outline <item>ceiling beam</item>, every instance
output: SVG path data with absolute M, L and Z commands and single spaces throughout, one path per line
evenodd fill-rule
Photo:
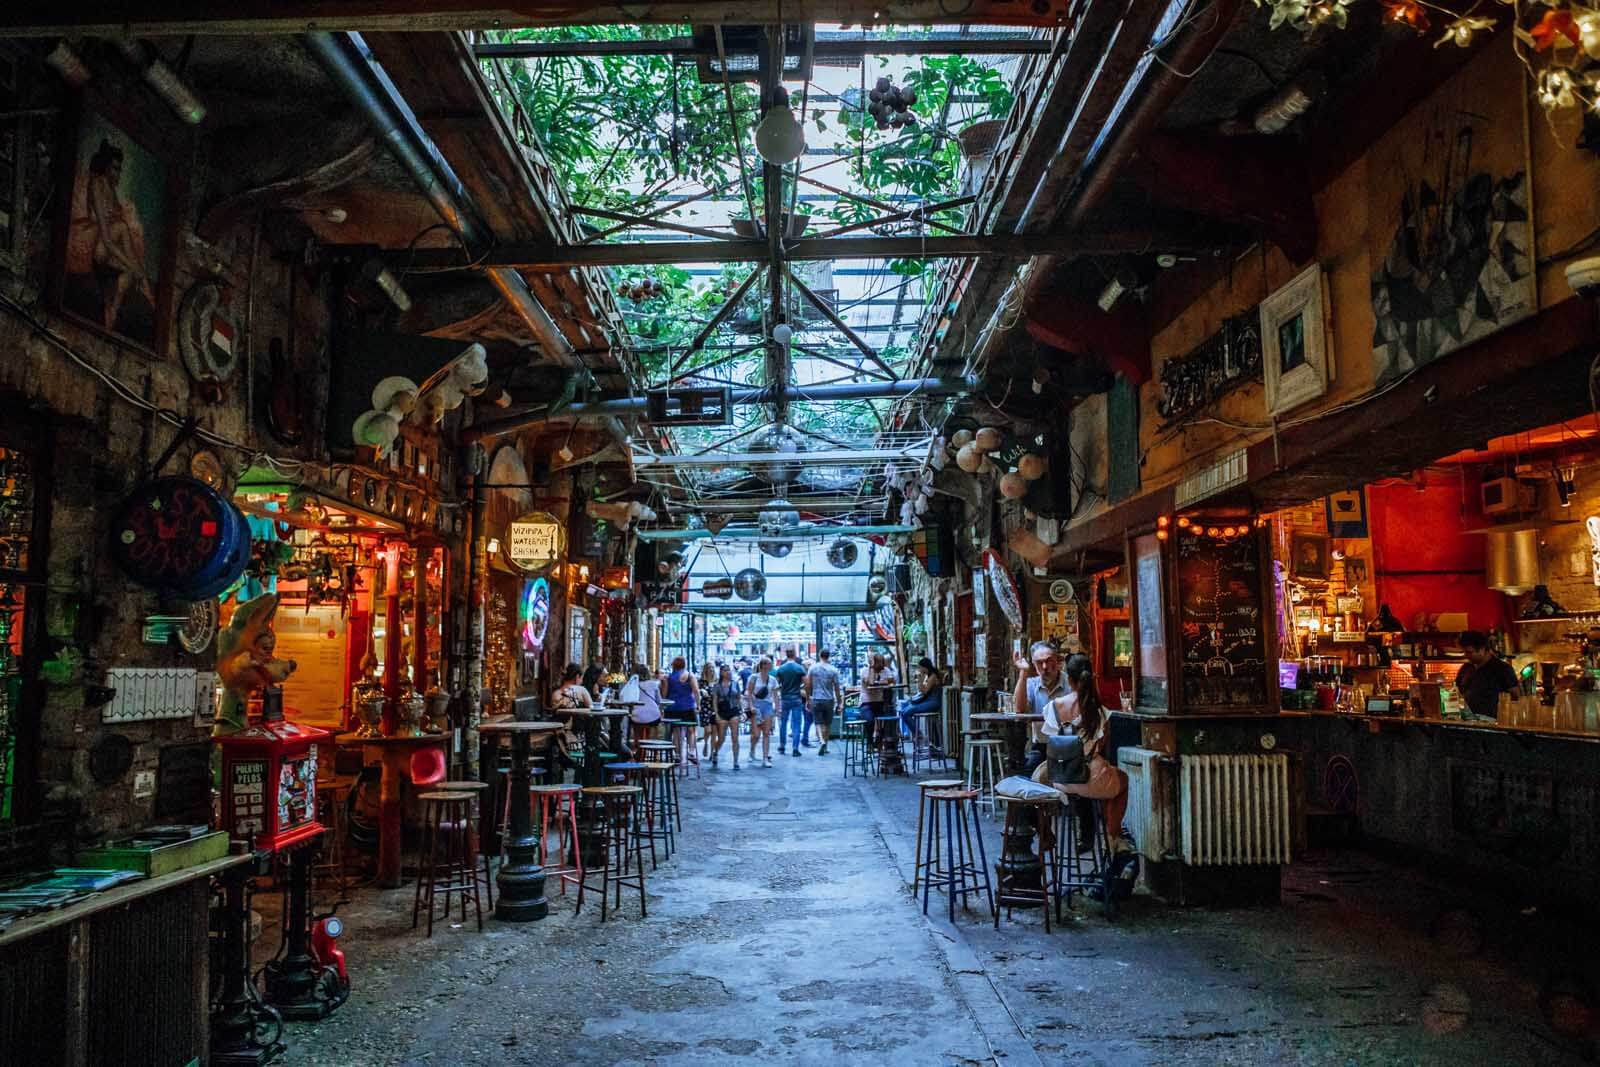
M 762 24 L 859 21 L 865 13 L 859 0 L 660 0 L 635 4 L 593 5 L 561 0 L 330 0 L 139 0 L 89 0 L 65 5 L 57 0 L 13 0 L 0 7 L 0 36 L 184 36 L 194 34 L 294 34 L 312 31 L 400 31 L 495 30 L 526 26 L 620 24 Z M 1027 5 L 1011 0 L 971 0 L 961 11 L 961 20 L 975 24 L 1052 27 L 1069 22 L 1074 0 L 1043 0 Z M 873 6 L 883 23 L 930 24 L 950 22 L 949 0 L 877 0 Z
M 818 59 L 857 59 L 867 56 L 890 55 L 1019 55 L 1048 53 L 1052 42 L 1041 38 L 935 38 L 869 39 L 817 39 L 813 45 L 813 58 Z M 693 57 L 704 52 L 690 37 L 674 37 L 660 40 L 607 41 L 532 41 L 480 44 L 474 48 L 478 58 L 548 58 L 662 55 Z
M 773 535 L 756 528 L 725 528 L 717 533 L 701 528 L 679 528 L 639 529 L 636 535 L 642 540 L 708 540 L 715 541 L 754 540 L 779 543 L 797 543 L 822 539 L 830 539 L 845 535 L 857 537 L 915 532 L 918 527 L 906 525 L 882 525 L 848 526 L 839 525 L 799 528 L 807 532 Z
M 654 455 L 642 452 L 633 454 L 635 466 L 640 469 L 699 467 L 802 465 L 807 467 L 842 465 L 854 466 L 868 463 L 899 460 L 920 462 L 929 453 L 930 441 L 922 440 L 904 446 L 860 449 L 830 449 L 790 453 L 768 451 Z
M 1023 257 L 1062 254 L 1113 254 L 1134 252 L 1192 254 L 1212 251 L 1187 238 L 1138 230 L 1106 233 L 932 236 L 801 238 L 783 243 L 783 259 L 789 261 L 890 258 Z M 410 267 L 430 269 L 507 266 L 531 271 L 576 266 L 607 266 L 766 261 L 771 251 L 764 238 L 696 241 L 658 241 L 566 246 L 543 244 L 505 244 L 471 261 L 453 249 L 421 249 L 389 253 Z

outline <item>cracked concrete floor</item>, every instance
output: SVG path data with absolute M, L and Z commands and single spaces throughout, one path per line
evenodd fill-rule
M 354 986 L 353 999 L 330 1020 L 287 1027 L 290 1064 L 715 1064 L 758 1060 L 831 1065 L 869 1064 L 1551 1064 L 1584 1062 L 1538 1016 L 1536 990 L 1512 962 L 1460 947 L 1416 930 L 1423 907 L 1376 903 L 1360 891 L 1385 873 L 1359 858 L 1291 870 L 1282 907 L 1208 913 L 1135 900 L 1114 925 L 1087 907 L 1048 936 L 1030 912 L 994 931 L 985 912 L 946 923 L 941 898 L 924 918 L 908 893 L 916 793 L 910 780 L 844 779 L 839 747 L 828 757 L 783 758 L 773 769 L 724 769 L 684 783 L 685 827 L 680 853 L 648 876 L 649 918 L 640 919 L 635 899 L 603 926 L 590 904 L 574 917 L 571 897 L 551 896 L 551 917 L 534 924 L 443 925 L 430 940 L 410 930 L 411 889 L 358 891 L 341 910 Z M 992 858 L 998 851 L 998 824 L 985 821 Z

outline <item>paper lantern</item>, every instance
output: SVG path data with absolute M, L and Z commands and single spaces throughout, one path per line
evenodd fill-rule
M 967 429 L 962 429 L 955 432 L 950 439 L 950 445 L 959 452 L 960 449 L 970 443 L 974 440 L 974 435 L 972 431 Z
M 957 452 L 956 461 L 959 468 L 967 473 L 977 473 L 983 462 L 983 455 L 974 443 L 969 442 L 961 446 Z
M 1018 461 L 1018 472 L 1025 479 L 1029 481 L 1037 480 L 1044 475 L 1047 468 L 1047 464 L 1044 458 L 1036 454 L 1028 453 L 1020 457 Z
M 999 483 L 999 489 L 1002 495 L 1008 499 L 1017 500 L 1025 496 L 1028 490 L 1028 481 L 1018 473 L 1012 472 L 1001 476 Z
M 1003 444 L 1003 434 L 999 429 L 992 427 L 983 427 L 977 431 L 974 440 L 978 448 L 985 452 L 992 452 L 998 450 Z

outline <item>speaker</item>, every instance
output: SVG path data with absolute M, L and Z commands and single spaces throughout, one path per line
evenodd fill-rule
M 911 571 L 908 563 L 898 563 L 890 566 L 886 571 L 887 593 L 891 594 L 906 593 L 911 592 Z

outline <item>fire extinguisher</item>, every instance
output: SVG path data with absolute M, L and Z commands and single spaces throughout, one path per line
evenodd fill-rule
M 310 941 L 310 952 L 321 969 L 319 981 L 327 991 L 330 1010 L 341 1006 L 349 997 L 351 988 L 346 966 L 345 956 L 337 942 L 343 931 L 343 921 L 332 912 L 313 918 Z

